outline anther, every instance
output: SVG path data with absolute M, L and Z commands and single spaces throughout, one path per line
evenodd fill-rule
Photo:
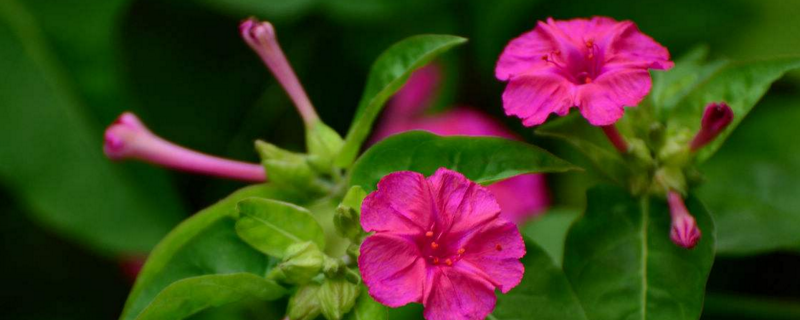
M 502 251 L 503 248 L 502 247 L 500 244 L 496 244 L 495 249 L 498 251 Z
M 440 245 L 435 242 L 431 242 L 431 248 L 433 249 L 437 249 L 439 246 Z
M 461 249 L 458 249 L 457 253 L 460 255 L 464 253 L 465 251 L 465 249 L 463 248 L 459 248 Z
M 451 259 L 450 260 L 449 258 L 445 260 L 445 264 L 449 266 L 452 266 L 453 263 Z
M 439 262 L 439 258 L 435 257 L 432 259 L 432 263 L 434 264 L 438 264 Z
M 592 39 L 590 39 L 585 42 L 585 45 L 589 48 L 593 47 L 594 44 Z
M 425 236 L 429 238 L 433 237 L 433 232 L 431 231 L 429 231 L 425 233 Z

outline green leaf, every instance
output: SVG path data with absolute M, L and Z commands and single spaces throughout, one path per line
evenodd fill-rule
M 526 255 L 522 260 L 526 271 L 521 283 L 506 294 L 499 294 L 496 308 L 489 319 L 506 320 L 519 319 L 588 320 L 582 307 L 564 273 L 553 261 L 549 255 L 538 245 L 528 242 L 526 246 Z
M 375 301 L 369 294 L 366 287 L 362 286 L 361 289 L 361 293 L 352 311 L 345 316 L 345 320 L 389 320 L 389 308 Z
M 125 171 L 123 167 L 110 162 L 102 153 L 102 127 L 94 123 L 76 88 L 54 56 L 35 20 L 17 1 L 3 1 L 0 10 L 0 67 L 4 79 L 0 84 L 0 135 L 4 136 L 0 150 L 0 180 L 11 190 L 18 201 L 26 205 L 36 221 L 70 239 L 108 256 L 117 256 L 121 253 L 143 253 L 151 249 L 186 214 L 175 192 L 161 172 L 143 170 L 141 175 L 151 178 L 141 180 Z
M 356 158 L 361 146 L 370 133 L 373 123 L 387 100 L 401 88 L 413 71 L 423 66 L 439 55 L 445 52 L 454 46 L 464 43 L 467 39 L 460 37 L 448 35 L 417 35 L 405 39 L 397 43 L 381 54 L 372 66 L 363 95 L 350 128 L 345 139 L 345 143 L 334 164 L 340 167 L 349 167 Z
M 686 128 L 693 132 L 698 131 L 704 109 L 711 102 L 725 102 L 732 108 L 734 115 L 734 121 L 717 138 L 699 151 L 697 155 L 698 162 L 703 162 L 716 152 L 730 134 L 746 116 L 766 92 L 773 83 L 789 71 L 800 68 L 800 57 L 787 57 L 774 59 L 740 62 L 728 62 L 718 68 L 706 79 L 693 88 L 681 102 L 677 104 L 668 117 L 668 126 L 676 128 Z
M 174 282 L 158 294 L 154 299 L 136 319 L 141 320 L 173 319 L 175 320 L 184 319 L 205 309 L 216 307 L 252 298 L 267 301 L 278 299 L 286 294 L 286 290 L 275 282 L 250 273 L 207 275 L 187 278 Z
M 521 174 L 547 172 L 563 172 L 577 168 L 538 147 L 518 141 L 492 137 L 441 136 L 421 131 L 412 131 L 392 136 L 380 142 L 364 153 L 351 170 L 350 185 L 360 186 L 368 192 L 374 191 L 379 180 L 386 175 L 393 172 L 407 170 L 429 175 L 439 168 L 444 167 L 461 173 L 473 181 L 484 184 L 488 184 Z
M 278 258 L 283 258 L 287 250 L 291 245 L 311 241 L 315 243 L 320 250 L 324 250 L 325 246 L 324 231 L 307 209 L 288 203 L 274 200 L 253 198 L 240 201 L 237 206 L 240 215 L 235 227 L 237 234 L 246 242 L 258 250 L 268 255 Z
M 566 141 L 587 158 L 594 168 L 593 172 L 597 172 L 602 178 L 620 185 L 624 184 L 626 177 L 629 173 L 626 163 L 618 151 L 610 143 L 600 128 L 590 125 L 583 117 L 578 114 L 573 113 L 571 115 L 551 121 L 539 127 L 535 131 L 537 135 L 553 138 Z
M 164 238 L 151 253 L 146 263 L 139 274 L 136 282 L 127 300 L 120 319 L 127 320 L 135 319 L 155 298 L 160 292 L 174 282 L 187 278 L 213 274 L 225 274 L 246 272 L 261 275 L 265 274 L 269 265 L 268 258 L 241 240 L 234 231 L 236 210 L 236 203 L 245 198 L 259 197 L 293 199 L 292 195 L 287 194 L 282 190 L 269 185 L 255 185 L 240 190 L 210 207 L 199 212 L 179 225 Z
M 800 188 L 800 145 L 795 140 L 800 134 L 800 98 L 794 96 L 766 98 L 732 136 L 716 155 L 700 167 L 708 181 L 697 189 L 697 194 L 709 206 L 718 229 L 717 249 L 720 254 L 737 255 L 754 254 L 772 250 L 796 248 L 800 241 L 800 198 L 797 193 Z
M 706 283 L 714 258 L 715 230 L 711 218 L 700 202 L 693 197 L 689 197 L 686 202 L 687 207 L 696 219 L 702 232 L 702 238 L 696 247 L 690 250 L 679 247 L 670 241 L 671 226 L 669 209 L 665 201 L 659 199 L 633 198 L 624 190 L 605 185 L 589 190 L 586 213 L 570 229 L 565 246 L 564 269 L 586 312 L 594 320 L 621 319 L 652 319 L 695 320 L 700 317 Z
M 697 84 L 705 80 L 721 67 L 729 62 L 722 60 L 711 63 L 706 63 L 706 59 L 709 50 L 707 46 L 700 46 L 690 51 L 680 58 L 675 61 L 675 66 L 671 69 L 667 71 L 652 71 L 653 84 L 651 92 L 648 96 L 647 101 L 655 108 L 658 118 L 664 122 L 668 119 L 669 115 L 679 102 L 686 97 Z
M 549 209 L 538 217 L 524 225 L 521 229 L 523 234 L 545 250 L 550 256 L 558 267 L 561 267 L 563 258 L 564 244 L 568 230 L 573 223 L 581 214 L 580 210 L 572 208 L 556 208 Z

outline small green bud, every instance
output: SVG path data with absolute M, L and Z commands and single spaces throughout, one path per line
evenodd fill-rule
M 644 141 L 640 139 L 633 138 L 628 141 L 629 154 L 634 160 L 637 166 L 641 168 L 648 168 L 653 165 L 653 159 L 649 149 Z
M 657 152 L 657 157 L 659 161 L 667 165 L 682 167 L 691 161 L 691 155 L 689 145 L 692 135 L 688 130 L 681 130 L 683 131 L 671 133 L 661 149 Z
M 341 278 L 329 278 L 324 281 L 317 294 L 322 314 L 327 320 L 339 320 L 352 309 L 360 292 L 360 286 Z
M 320 172 L 331 172 L 333 161 L 340 151 L 344 143 L 344 141 L 338 133 L 319 120 L 306 129 L 306 140 L 308 152 L 312 157 L 309 158 L 309 163 Z
M 285 282 L 296 284 L 301 284 L 306 283 L 314 277 L 319 274 L 324 262 L 325 256 L 312 241 L 291 245 L 288 249 L 283 261 L 276 267 L 282 272 L 285 277 Z
M 360 255 L 360 246 L 359 244 L 352 243 L 346 250 L 346 254 L 354 261 L 358 261 L 358 259 Z
M 271 183 L 278 184 L 297 190 L 308 191 L 318 194 L 322 194 L 326 192 L 325 186 L 319 183 L 317 174 L 309 164 L 305 155 L 295 153 L 285 150 L 266 142 L 260 141 L 256 141 L 256 148 L 259 154 L 262 158 L 262 164 L 265 168 Z
M 315 283 L 310 283 L 299 288 L 295 294 L 290 299 L 288 303 L 287 312 L 288 318 L 292 320 L 314 320 L 321 312 L 321 305 L 318 297 L 321 287 L 321 286 Z
M 339 235 L 357 243 L 361 241 L 361 238 L 364 234 L 363 230 L 360 224 L 360 219 L 361 203 L 367 194 L 360 186 L 353 186 L 348 191 L 340 204 L 337 208 L 334 217 L 334 224 Z
M 345 279 L 349 282 L 353 284 L 358 285 L 360 284 L 362 279 L 358 271 L 357 271 L 353 269 L 347 268 L 345 274 Z
M 322 271 L 326 276 L 331 277 L 336 277 L 340 275 L 344 268 L 344 262 L 340 259 L 335 258 L 331 258 L 326 256 L 323 262 Z

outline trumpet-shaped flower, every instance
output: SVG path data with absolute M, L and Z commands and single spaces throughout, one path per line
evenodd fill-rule
M 564 21 L 557 21 L 550 18 L 545 22 L 541 22 L 532 30 L 511 41 L 500 56 L 495 72 L 498 79 L 509 82 L 502 97 L 506 113 L 521 118 L 525 126 L 533 126 L 543 123 L 551 113 L 565 116 L 571 107 L 577 106 L 584 117 L 593 125 L 602 126 L 613 124 L 623 116 L 623 106 L 636 106 L 649 92 L 652 84 L 648 69 L 666 70 L 673 66 L 667 49 L 640 31 L 634 23 L 629 21 L 620 22 L 606 17 L 594 17 L 590 19 L 575 19 Z
M 378 301 L 391 307 L 397 307 L 413 302 L 421 303 L 425 306 L 424 317 L 429 320 L 460 319 L 483 319 L 493 310 L 496 301 L 495 288 L 505 293 L 521 282 L 524 268 L 519 260 L 526 253 L 523 240 L 515 224 L 499 217 L 500 209 L 491 192 L 456 172 L 442 168 L 427 179 L 419 173 L 403 171 L 386 175 L 378 184 L 378 190 L 372 193 L 363 201 L 361 223 L 366 231 L 376 233 L 366 238 L 360 249 L 359 267 L 370 295 Z

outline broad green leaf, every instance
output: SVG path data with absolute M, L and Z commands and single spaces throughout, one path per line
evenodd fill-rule
M 4 138 L 0 150 L 0 180 L 11 190 L 18 201 L 27 205 L 35 220 L 62 235 L 109 256 L 116 256 L 122 253 L 143 253 L 151 249 L 185 214 L 178 198 L 164 176 L 154 171 L 142 172 L 151 179 L 141 180 L 105 158 L 102 152 L 102 128 L 94 122 L 71 80 L 51 52 L 50 48 L 35 20 L 17 1 L 11 0 L 0 3 L 0 69 L 3 75 L 0 85 L 0 134 Z
M 556 207 L 548 210 L 540 216 L 525 224 L 521 229 L 522 233 L 543 249 L 552 258 L 554 263 L 560 268 L 563 259 L 564 243 L 566 238 L 567 232 L 572 224 L 581 214 L 580 210 L 572 208 L 562 208 Z
M 590 125 L 580 114 L 573 113 L 571 115 L 551 121 L 541 126 L 536 129 L 536 134 L 561 140 L 566 141 L 586 157 L 592 164 L 595 170 L 601 177 L 619 184 L 623 184 L 628 173 L 628 169 L 624 160 L 617 150 L 615 150 L 600 128 Z
M 526 247 L 526 255 L 522 260 L 526 271 L 521 283 L 506 294 L 498 294 L 498 299 L 496 307 L 489 319 L 506 320 L 530 319 L 555 320 L 584 320 L 588 319 L 580 303 L 564 273 L 544 250 L 535 243 L 527 242 Z
M 239 216 L 235 226 L 236 232 L 243 240 L 258 250 L 268 255 L 278 258 L 283 258 L 289 246 L 309 241 L 314 242 L 321 251 L 325 249 L 325 236 L 322 228 L 308 210 L 293 204 L 275 200 L 253 198 L 240 201 L 237 205 Z
M 688 209 L 695 217 L 702 232 L 702 238 L 696 247 L 690 250 L 679 247 L 670 241 L 670 213 L 665 201 L 659 199 L 633 198 L 624 190 L 608 186 L 600 186 L 589 190 L 586 213 L 570 228 L 565 247 L 564 270 L 583 306 L 591 320 L 642 319 L 696 320 L 700 317 L 706 282 L 714 259 L 715 229 L 711 218 L 700 202 L 693 197 L 689 197 L 686 202 Z
M 236 204 L 242 199 L 256 197 L 274 198 L 297 200 L 282 190 L 269 185 L 255 185 L 240 190 L 210 207 L 199 212 L 179 225 L 162 240 L 151 253 L 140 273 L 126 303 L 120 320 L 134 320 L 155 298 L 163 290 L 176 281 L 187 278 L 213 274 L 225 274 L 246 272 L 263 276 L 269 267 L 269 258 L 242 241 L 235 232 Z
M 273 281 L 250 273 L 235 273 L 233 274 L 218 274 L 193 277 L 182 279 L 171 284 L 158 294 L 155 298 L 136 319 L 141 320 L 148 320 L 171 319 L 175 320 L 184 319 L 203 310 L 253 298 L 264 301 L 276 300 L 286 294 L 286 289 Z
M 374 121 L 382 109 L 386 101 L 401 88 L 413 71 L 423 66 L 439 55 L 451 48 L 468 41 L 464 38 L 448 35 L 419 35 L 404 39 L 391 47 L 381 54 L 372 66 L 363 95 L 350 128 L 345 139 L 345 143 L 334 164 L 340 167 L 349 167 L 356 158 L 362 144 L 368 136 Z
M 702 198 L 713 214 L 718 231 L 717 249 L 720 254 L 744 255 L 779 249 L 791 249 L 800 244 L 800 196 L 800 145 L 795 140 L 800 134 L 800 97 L 787 97 L 767 98 L 748 118 L 714 157 L 700 167 L 707 181 L 697 189 L 698 196 Z
M 710 63 L 706 63 L 706 59 L 709 50 L 707 46 L 701 46 L 694 49 L 675 61 L 675 66 L 671 69 L 667 71 L 651 71 L 653 82 L 652 89 L 646 101 L 656 109 L 656 113 L 659 119 L 663 121 L 667 120 L 671 112 L 682 99 L 686 97 L 697 84 L 705 80 L 721 67 L 729 62 L 722 60 Z
M 422 131 L 412 131 L 389 137 L 369 149 L 356 163 L 351 171 L 350 185 L 360 186 L 369 192 L 375 190 L 378 181 L 389 173 L 406 170 L 418 172 L 427 176 L 432 174 L 439 168 L 444 167 L 461 173 L 473 181 L 484 184 L 488 184 L 521 174 L 547 172 L 563 172 L 577 168 L 536 146 L 517 141 L 493 137 L 440 136 Z
M 352 311 L 345 316 L 345 320 L 389 320 L 389 308 L 374 300 L 368 293 L 367 288 L 362 286 L 360 295 Z
M 787 57 L 774 59 L 740 62 L 729 62 L 718 68 L 705 80 L 701 82 L 690 91 L 684 100 L 678 103 L 668 117 L 668 126 L 676 128 L 688 128 L 691 132 L 695 132 L 699 129 L 703 111 L 708 104 L 714 102 L 725 102 L 733 109 L 734 119 L 727 129 L 720 134 L 718 138 L 700 150 L 697 156 L 698 162 L 703 162 L 716 152 L 730 134 L 747 115 L 773 83 L 789 71 L 800 68 L 800 57 Z

